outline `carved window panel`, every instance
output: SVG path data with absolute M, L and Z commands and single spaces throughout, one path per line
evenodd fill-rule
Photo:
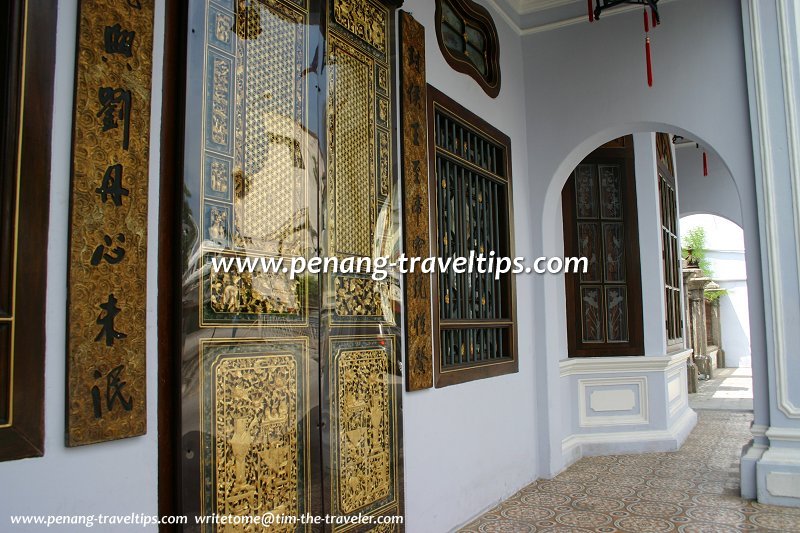
M 568 340 L 570 356 L 612 355 L 641 355 L 643 346 L 641 324 L 641 287 L 639 265 L 632 139 L 625 137 L 605 145 L 594 152 L 578 165 L 563 189 L 562 202 L 564 225 L 565 255 L 587 258 L 588 266 L 586 273 L 566 274 Z
M 452 68 L 472 77 L 490 97 L 496 97 L 500 89 L 499 40 L 495 25 L 488 11 L 484 8 L 471 0 L 436 0 L 436 30 L 440 48 L 445 58 Z
M 189 26 L 188 39 L 187 84 L 186 108 L 178 265 L 182 282 L 180 313 L 181 458 L 176 473 L 182 487 L 181 514 L 352 514 L 402 514 L 402 478 L 400 413 L 399 276 L 391 270 L 384 280 L 374 280 L 366 271 L 310 273 L 296 275 L 266 266 L 319 257 L 342 261 L 399 255 L 394 137 L 392 32 L 395 10 L 378 0 L 230 0 L 189 3 Z
M 486 259 L 497 257 L 513 257 L 512 251 L 510 210 L 511 200 L 510 139 L 432 87 L 428 86 L 430 176 L 431 222 L 438 256 L 447 259 L 482 255 Z M 434 277 L 434 346 L 436 387 L 517 371 L 515 304 L 512 275 L 501 275 L 498 280 L 493 273 L 474 271 L 461 274 L 449 269 Z
M 672 145 L 669 134 L 663 133 L 656 133 L 656 139 L 660 214 L 662 239 L 662 255 L 664 276 L 665 304 L 665 325 L 668 350 L 678 350 L 683 348 L 683 310 L 681 294 L 681 259 L 678 232 L 678 225 L 677 198 L 672 155 Z

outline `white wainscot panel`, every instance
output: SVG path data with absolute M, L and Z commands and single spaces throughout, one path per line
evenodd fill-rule
M 667 387 L 669 411 L 670 418 L 677 413 L 688 403 L 688 394 L 687 385 L 685 377 L 685 370 L 681 368 L 678 371 L 674 372 L 667 377 Z
M 579 426 L 585 428 L 648 424 L 647 377 L 631 377 L 627 378 L 604 378 L 578 379 L 579 415 Z

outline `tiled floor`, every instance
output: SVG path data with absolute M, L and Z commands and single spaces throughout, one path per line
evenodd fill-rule
M 698 393 L 689 395 L 690 406 L 694 409 L 716 409 L 753 410 L 752 372 L 750 368 L 721 368 L 714 371 L 714 378 L 707 381 L 699 381 Z
M 762 505 L 739 498 L 738 460 L 741 448 L 749 439 L 750 413 L 704 410 L 699 412 L 699 423 L 681 449 L 676 452 L 582 458 L 554 479 L 536 481 L 459 531 L 467 533 L 484 532 L 610 533 L 615 532 L 647 533 L 652 532 L 732 532 L 743 531 L 800 532 L 800 509 Z

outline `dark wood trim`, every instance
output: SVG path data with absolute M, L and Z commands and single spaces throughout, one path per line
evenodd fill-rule
M 512 163 L 511 141 L 508 136 L 428 83 L 427 88 L 428 147 L 429 167 L 429 202 L 431 233 L 431 256 L 438 256 L 439 245 L 438 238 L 438 183 L 436 175 L 436 160 L 435 113 L 436 107 L 443 109 L 455 119 L 470 126 L 478 133 L 486 137 L 504 148 L 504 178 L 507 183 L 506 195 L 507 215 L 506 226 L 500 228 L 501 234 L 506 236 L 505 249 L 498 256 L 514 257 L 514 222 L 512 180 Z M 434 376 L 434 383 L 436 388 L 518 372 L 518 351 L 515 276 L 507 273 L 503 292 L 504 301 L 510 302 L 508 337 L 510 359 L 481 362 L 452 369 L 442 370 L 441 359 L 441 342 L 439 331 L 447 325 L 440 318 L 439 275 L 432 275 L 432 291 L 433 310 L 432 317 Z M 479 319 L 475 324 L 484 327 L 490 326 L 492 321 Z
M 14 47 L 26 40 L 14 55 L 19 58 L 17 65 L 8 65 L 10 75 L 1 82 L 10 86 L 4 112 L 11 110 L 3 127 L 12 134 L 3 136 L 3 182 L 19 180 L 17 226 L 18 241 L 15 262 L 13 256 L 8 264 L 25 265 L 16 271 L 15 289 L 17 297 L 13 304 L 13 314 L 15 325 L 14 345 L 10 348 L 19 356 L 14 359 L 12 415 L 11 425 L 0 430 L 0 460 L 42 456 L 44 452 L 44 403 L 45 321 L 49 211 L 49 196 L 51 173 L 51 146 L 57 11 L 48 0 L 16 0 L 12 13 L 17 31 L 7 36 Z M 23 98 L 21 127 L 17 115 Z M 23 21 L 28 23 L 22 33 Z M 24 79 L 24 90 L 19 89 Z
M 179 338 L 177 321 L 181 300 L 181 285 L 178 256 L 180 245 L 176 228 L 180 225 L 180 187 L 182 183 L 182 166 L 184 119 L 184 97 L 186 70 L 186 41 L 188 5 L 186 0 L 166 2 L 161 127 L 160 195 L 158 235 L 158 376 L 158 507 L 160 516 L 177 515 L 180 510 L 180 433 Z M 158 529 L 163 532 L 178 530 L 175 526 L 161 524 Z
M 479 27 L 485 32 L 486 41 L 486 60 L 487 72 L 486 76 L 482 75 L 471 62 L 466 59 L 454 54 L 445 46 L 441 30 L 442 18 L 442 0 L 436 0 L 435 17 L 435 29 L 440 51 L 451 68 L 474 79 L 491 98 L 496 98 L 501 88 L 500 49 L 498 32 L 490 13 L 482 6 L 471 0 L 448 0 L 451 6 L 463 16 L 468 21 Z
M 626 136 L 622 141 L 607 143 L 590 154 L 579 164 L 620 164 L 625 171 L 623 194 L 623 219 L 626 238 L 626 273 L 627 277 L 629 341 L 624 343 L 583 343 L 579 341 L 581 326 L 579 290 L 579 274 L 565 274 L 568 356 L 573 357 L 610 356 L 633 356 L 644 355 L 642 300 L 639 238 L 633 143 L 631 136 Z M 579 253 L 577 238 L 575 204 L 575 182 L 573 173 L 562 190 L 562 206 L 565 256 L 577 257 Z

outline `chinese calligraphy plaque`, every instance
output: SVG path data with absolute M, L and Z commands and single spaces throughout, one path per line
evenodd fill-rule
M 426 258 L 430 255 L 427 136 L 426 119 L 426 97 L 424 27 L 407 12 L 400 12 L 401 42 L 401 100 L 403 123 L 402 156 L 402 181 L 404 205 L 405 209 L 403 214 L 405 249 L 407 253 Z M 432 387 L 433 381 L 432 349 L 431 282 L 430 275 L 416 271 L 406 275 L 407 342 L 407 390 L 414 391 Z
M 82 0 L 80 6 L 74 120 L 68 285 L 67 410 L 66 444 L 75 446 L 141 435 L 146 432 L 145 347 L 146 259 L 149 136 L 154 5 L 152 1 L 122 2 L 107 0 Z

